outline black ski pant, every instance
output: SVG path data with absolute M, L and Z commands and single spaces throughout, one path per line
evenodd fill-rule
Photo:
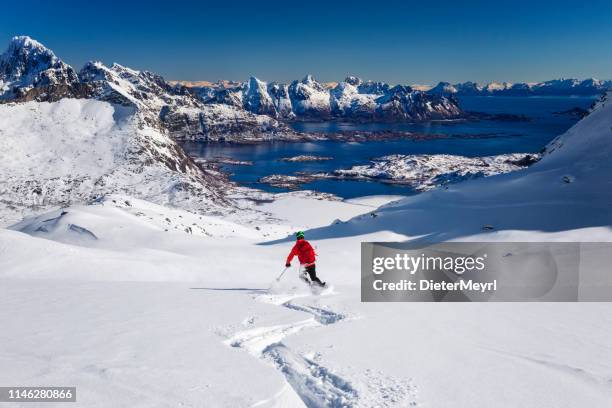
M 315 264 L 310 264 L 312 265 L 305 266 L 305 270 L 308 274 L 311 280 L 312 281 L 320 284 L 324 283 L 316 276 L 316 268 Z

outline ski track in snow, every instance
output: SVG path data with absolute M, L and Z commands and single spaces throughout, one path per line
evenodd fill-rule
M 334 408 L 368 406 L 388 407 L 399 406 L 416 406 L 415 388 L 410 382 L 397 380 L 367 369 L 364 375 L 367 379 L 368 395 L 363 396 L 364 400 L 360 399 L 361 395 L 351 383 L 318 362 L 319 353 L 309 356 L 302 355 L 290 349 L 281 341 L 286 337 L 306 329 L 327 326 L 344 320 L 348 320 L 348 316 L 325 308 L 295 303 L 296 299 L 311 296 L 307 294 L 267 294 L 255 296 L 255 300 L 287 308 L 299 312 L 310 314 L 311 318 L 288 324 L 247 329 L 236 333 L 224 343 L 230 346 L 244 349 L 250 354 L 273 364 L 284 376 L 287 382 L 307 407 L 329 407 Z M 255 406 L 274 401 L 276 397 L 256 403 Z M 320 294 L 324 295 L 334 294 L 332 287 Z
M 358 393 L 349 382 L 318 363 L 294 352 L 281 343 L 273 343 L 265 349 L 261 356 L 271 361 L 283 374 L 288 382 L 299 396 L 307 407 L 353 407 L 358 397 Z

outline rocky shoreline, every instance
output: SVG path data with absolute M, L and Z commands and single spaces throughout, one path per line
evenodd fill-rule
M 411 187 L 418 191 L 424 191 L 461 181 L 515 171 L 526 168 L 539 160 L 540 154 L 515 153 L 492 156 L 470 158 L 464 156 L 442 155 L 394 155 L 373 159 L 370 164 L 355 166 L 348 169 L 338 169 L 331 172 L 315 173 L 297 172 L 291 175 L 274 174 L 260 178 L 259 182 L 275 187 L 291 190 L 298 190 L 304 184 L 323 179 L 342 180 L 354 180 L 373 181 L 390 184 L 403 184 Z
M 466 139 L 489 138 L 503 137 L 504 135 L 497 133 L 455 134 L 451 134 L 435 133 L 429 134 L 407 131 L 388 130 L 372 131 L 346 130 L 332 133 L 318 132 L 298 133 L 300 132 L 279 133 L 275 134 L 273 138 L 268 139 L 258 138 L 225 139 L 203 140 L 197 140 L 181 138 L 176 139 L 179 143 L 195 141 L 199 143 L 214 144 L 243 145 L 256 145 L 268 143 L 283 142 L 295 143 L 328 141 L 339 142 L 360 142 L 394 140 L 421 140 L 452 139 Z
M 326 161 L 333 160 L 333 157 L 324 156 L 306 155 L 297 155 L 299 156 L 285 157 L 278 159 L 278 161 L 289 162 L 307 162 Z

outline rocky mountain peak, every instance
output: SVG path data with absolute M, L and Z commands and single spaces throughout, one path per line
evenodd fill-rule
M 78 81 L 76 72 L 68 65 L 55 56 L 53 52 L 37 41 L 27 36 L 16 36 L 10 41 L 7 51 L 0 55 L 0 98 L 5 99 L 21 95 L 29 89 L 55 85 L 69 85 Z
M 266 114 L 275 117 L 277 113 L 276 109 L 268 92 L 266 83 L 253 76 L 251 76 L 245 87 L 243 100 L 244 108 L 251 112 L 259 114 Z
M 265 82 L 264 82 L 260 80 L 256 77 L 254 76 L 250 76 L 249 78 L 248 85 L 251 87 L 257 87 L 261 86 L 265 87 Z
M 9 41 L 8 53 L 12 54 L 21 53 L 31 53 L 36 52 L 40 54 L 46 54 L 51 57 L 56 58 L 55 54 L 49 49 L 39 42 L 35 40 L 28 36 L 15 36 Z

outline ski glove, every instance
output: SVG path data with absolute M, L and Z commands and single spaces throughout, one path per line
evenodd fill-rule
M 287 266 L 287 268 L 291 266 L 291 264 L 290 263 L 286 263 L 285 266 L 286 268 Z

